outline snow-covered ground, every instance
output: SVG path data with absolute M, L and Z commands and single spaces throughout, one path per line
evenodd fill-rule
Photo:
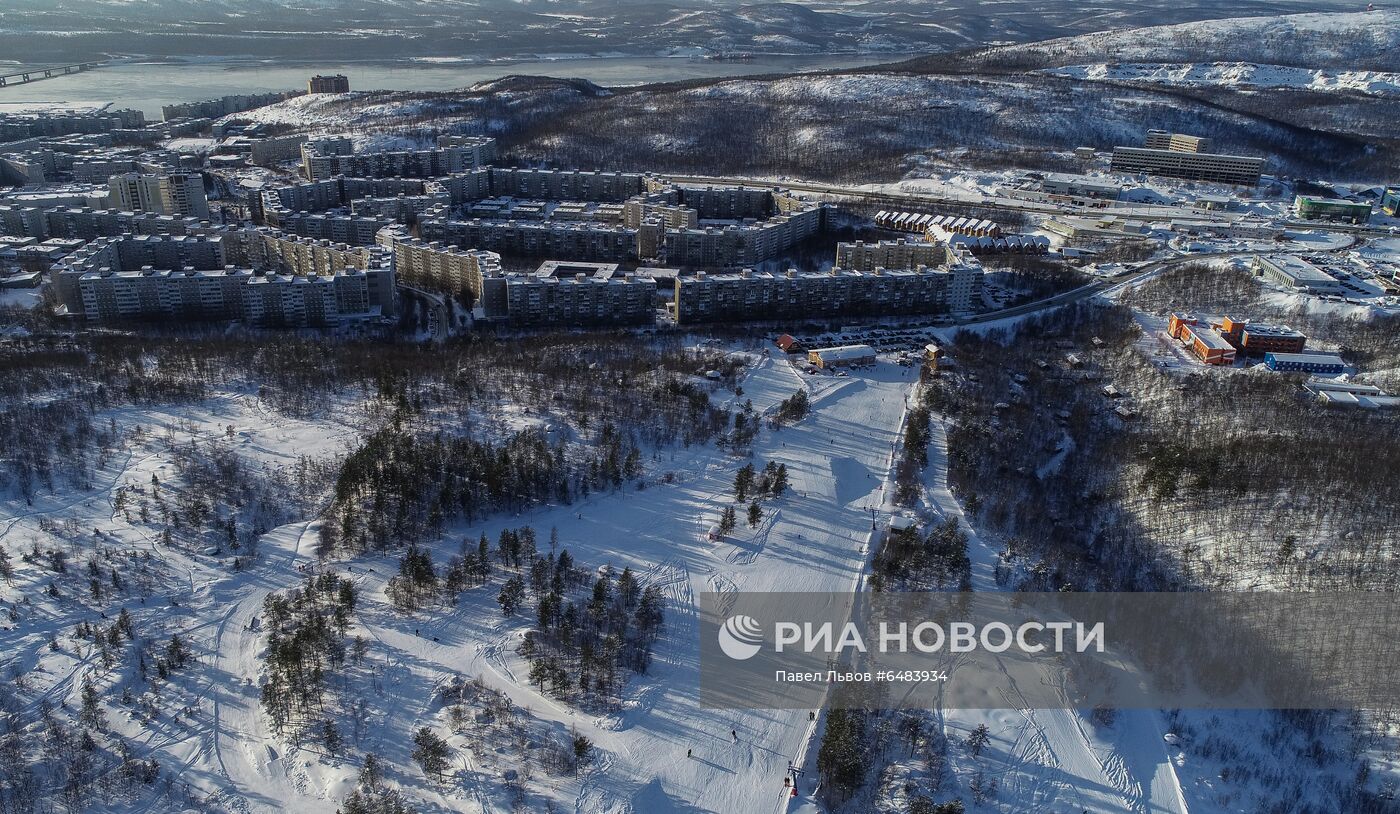
M 777 812 L 790 802 L 781 792 L 788 763 L 815 756 L 815 724 L 803 710 L 714 711 L 697 707 L 696 593 L 703 591 L 850 591 L 856 588 L 871 546 L 870 507 L 883 507 L 893 455 L 917 369 L 886 362 L 846 377 L 800 374 L 781 356 L 757 356 L 731 407 L 749 400 L 760 414 L 801 388 L 810 392 L 811 415 L 794 425 L 759 434 L 752 460 L 786 463 L 792 489 L 767 505 L 764 520 L 713 543 L 704 534 L 731 498 L 733 474 L 744 461 L 712 447 L 661 452 L 649 467 L 647 489 L 597 495 L 583 502 L 451 529 L 432 552 L 441 563 L 461 540 L 527 524 L 544 533 L 552 527 L 578 563 L 631 568 L 667 593 L 667 628 L 650 673 L 634 678 L 617 713 L 582 713 L 538 692 L 527 680 L 528 667 L 515 651 L 523 623 L 501 618 L 491 591 L 466 592 L 456 607 L 409 617 L 389 607 L 382 589 L 395 567 L 395 553 L 334 565 L 360 584 L 357 631 L 369 639 L 374 713 L 356 748 L 385 758 L 389 778 L 442 811 L 508 811 L 500 779 L 481 774 L 485 760 L 454 735 L 461 761 L 443 786 L 428 784 L 407 759 L 413 732 L 442 714 L 435 693 L 456 677 L 480 677 L 542 727 L 571 728 L 593 740 L 599 758 L 577 777 L 537 776 L 526 791 L 529 810 L 570 809 L 579 812 Z M 118 423 L 144 425 L 149 445 L 108 463 L 94 491 L 40 497 L 32 507 L 8 498 L 0 539 L 14 552 L 30 537 L 44 538 L 42 519 L 68 519 L 98 532 L 108 547 L 135 546 L 159 553 L 158 598 L 133 611 L 145 636 L 182 634 L 202 663 L 166 691 L 173 717 L 159 726 L 109 700 L 108 720 L 192 787 L 232 810 L 333 812 L 353 786 L 359 760 L 328 757 L 316 745 L 288 746 L 273 736 L 258 701 L 264 633 L 254 624 L 267 593 L 294 587 L 314 565 L 317 524 L 310 514 L 263 535 L 258 565 L 235 573 L 204 554 L 161 547 L 113 507 L 117 487 L 159 481 L 178 490 L 168 449 L 191 441 L 229 444 L 243 456 L 271 467 L 291 467 L 299 455 L 333 457 L 355 437 L 343 420 L 298 421 L 267 410 L 253 395 L 230 393 L 193 408 L 120 411 Z M 1154 783 L 1160 740 L 1149 717 L 1100 737 L 1072 712 L 1009 711 L 949 715 L 950 732 L 988 722 L 1006 759 L 1000 801 L 1026 811 L 1057 800 L 1105 814 L 1150 801 L 1158 810 L 1181 811 Z M 91 656 L 47 648 L 48 635 L 68 625 L 61 602 L 10 632 L 7 652 L 45 678 L 44 696 L 77 705 L 82 679 L 88 675 L 114 691 L 127 679 L 97 671 Z M 941 484 L 944 450 L 940 434 L 930 472 L 939 511 L 954 517 L 961 511 Z M 975 587 L 989 590 L 993 553 L 974 538 Z M 815 810 L 813 771 L 800 784 L 799 810 Z M 16 591 L 38 584 L 44 573 L 23 563 Z

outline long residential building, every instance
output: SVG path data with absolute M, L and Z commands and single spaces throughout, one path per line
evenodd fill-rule
M 1156 149 L 1118 146 L 1113 149 L 1110 171 L 1127 174 L 1146 174 L 1237 186 L 1254 187 L 1258 185 L 1265 165 L 1265 159 L 1257 157 L 1180 151 L 1171 149 Z
M 745 270 L 736 274 L 705 274 L 676 278 L 674 313 L 679 324 L 756 320 L 816 319 L 826 317 L 931 314 L 971 309 L 980 291 L 983 273 L 980 266 L 962 260 L 944 268 L 921 267 L 901 270 L 877 269 L 867 272 L 836 268 L 827 273 L 790 271 L 778 274 Z
M 287 91 L 257 94 L 231 95 L 218 98 L 193 102 L 166 105 L 162 106 L 162 118 L 167 121 L 176 119 L 197 118 L 213 119 L 273 104 L 302 95 L 300 91 Z
M 427 178 L 446 176 L 489 164 L 496 156 L 496 141 L 488 137 L 446 137 L 449 146 L 409 150 L 391 150 L 356 152 L 349 138 L 331 138 L 308 141 L 301 146 L 304 170 L 307 179 L 314 181 L 329 179 L 339 175 L 370 178 L 381 177 L 404 177 Z
M 314 275 L 266 273 L 226 264 L 225 236 L 209 238 L 126 236 L 118 238 L 98 238 L 60 261 L 53 271 L 56 291 L 69 313 L 90 322 L 243 320 L 254 325 L 298 327 L 334 325 L 350 319 L 393 313 L 394 272 L 390 262 L 375 263 L 366 268 L 345 267 Z

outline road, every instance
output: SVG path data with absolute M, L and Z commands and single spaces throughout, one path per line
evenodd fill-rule
M 952 205 L 997 208 L 1034 214 L 1091 214 L 1095 215 L 1112 214 L 1130 217 L 1184 218 L 1230 223 L 1237 219 L 1187 207 L 1143 205 L 1115 206 L 1111 202 L 1108 208 L 1088 207 L 988 196 L 980 193 L 942 194 L 923 192 L 874 191 L 862 188 L 791 180 L 767 180 L 738 177 L 671 175 L 665 178 L 674 183 L 693 183 L 723 185 L 776 186 L 795 191 L 840 198 L 853 198 L 894 207 Z M 1289 220 L 1279 224 L 1285 228 L 1304 229 L 1322 229 L 1376 236 L 1395 236 L 1395 232 L 1389 227 L 1335 223 L 1302 222 Z
M 411 291 L 422 297 L 432 305 L 428 315 L 427 326 L 431 339 L 435 343 L 442 343 L 451 335 L 450 312 L 444 295 L 401 283 L 400 281 L 399 288 Z

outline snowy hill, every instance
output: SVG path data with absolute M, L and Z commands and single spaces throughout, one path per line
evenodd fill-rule
M 1033 69 L 1097 63 L 1146 62 L 1198 63 L 1247 62 L 1316 68 L 1392 71 L 1400 70 L 1400 10 L 1385 9 L 1369 12 L 1311 13 L 1233 18 L 1100 32 L 983 50 L 959 58 L 954 63 L 964 68 Z M 929 60 L 930 68 L 947 61 Z
M 1102 63 L 1069 66 L 1047 69 L 1046 73 L 1084 80 L 1107 81 L 1174 87 L 1226 87 L 1272 89 L 1296 89 L 1314 91 L 1339 91 L 1389 97 L 1400 96 L 1400 74 L 1387 72 L 1316 69 L 1237 62 L 1217 63 Z

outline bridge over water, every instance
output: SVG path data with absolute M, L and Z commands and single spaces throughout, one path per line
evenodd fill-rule
M 99 67 L 105 63 L 97 61 L 50 67 L 26 69 L 13 73 L 0 76 L 0 87 L 30 83 L 35 81 L 83 72 Z

